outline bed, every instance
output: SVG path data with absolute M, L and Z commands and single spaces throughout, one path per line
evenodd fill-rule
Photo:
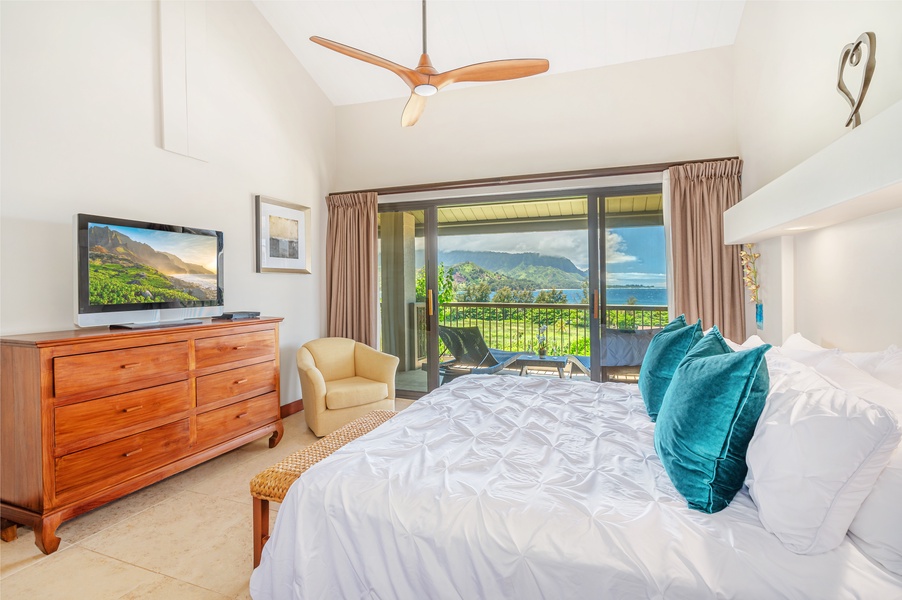
M 710 515 L 690 509 L 669 478 L 654 447 L 654 430 L 637 385 L 468 374 L 432 392 L 377 429 L 347 445 L 310 469 L 292 486 L 280 508 L 273 534 L 250 581 L 254 600 L 302 598 L 901 598 L 902 577 L 874 562 L 847 537 L 833 550 L 812 555 L 795 554 L 763 526 L 748 489 L 744 487 L 724 510 Z

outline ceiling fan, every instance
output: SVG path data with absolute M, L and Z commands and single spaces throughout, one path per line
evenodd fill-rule
M 371 64 L 387 69 L 400 77 L 411 88 L 411 94 L 402 114 L 401 125 L 407 127 L 414 125 L 421 115 L 425 107 L 427 97 L 432 96 L 445 86 L 458 82 L 483 82 L 515 79 L 543 73 L 549 69 L 548 59 L 511 59 L 477 63 L 440 73 L 433 67 L 426 48 L 426 0 L 422 1 L 423 51 L 416 69 L 410 69 L 383 58 L 315 35 L 310 40 L 332 50 Z

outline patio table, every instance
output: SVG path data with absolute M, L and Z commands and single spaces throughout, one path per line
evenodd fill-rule
M 563 379 L 564 375 L 563 371 L 568 362 L 567 358 L 563 356 L 554 356 L 548 355 L 544 356 L 540 356 L 536 354 L 524 354 L 517 358 L 515 365 L 520 367 L 520 376 L 526 375 L 528 367 L 543 367 L 551 369 L 556 369 L 560 378 Z

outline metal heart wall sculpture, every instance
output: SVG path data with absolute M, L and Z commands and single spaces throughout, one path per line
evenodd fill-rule
M 838 72 L 837 89 L 850 104 L 851 112 L 845 124 L 846 128 L 851 124 L 853 128 L 861 124 L 859 111 L 862 104 L 875 68 L 876 38 L 874 32 L 865 32 L 854 42 L 846 45 L 842 49 Z M 843 78 L 846 65 L 855 67 L 861 64 L 863 49 L 867 52 L 867 58 L 857 98 L 852 95 L 845 83 Z

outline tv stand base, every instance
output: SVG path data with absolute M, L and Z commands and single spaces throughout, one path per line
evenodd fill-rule
M 152 329 L 168 327 L 177 327 L 201 324 L 204 322 L 199 319 L 186 319 L 182 320 L 162 321 L 155 322 L 114 324 L 110 325 L 110 329 L 124 329 L 135 330 Z

